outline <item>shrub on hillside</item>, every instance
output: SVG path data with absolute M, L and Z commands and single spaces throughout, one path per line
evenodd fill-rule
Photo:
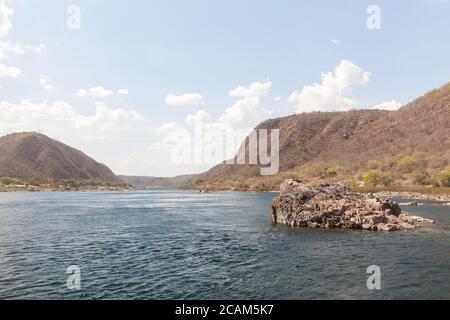
M 330 167 L 323 170 L 321 174 L 321 177 L 328 178 L 336 177 L 345 170 L 344 169 L 342 166 L 332 166 L 334 167 Z
M 380 161 L 376 160 L 369 160 L 367 164 L 367 168 L 370 170 L 376 170 L 381 169 L 382 165 Z
M 405 173 L 409 173 L 413 171 L 419 167 L 419 162 L 415 157 L 411 156 L 405 156 L 399 160 L 397 164 L 400 170 Z
M 368 185 L 377 186 L 380 182 L 381 172 L 377 170 L 369 170 L 363 174 L 363 179 L 364 183 Z
M 380 178 L 380 184 L 384 185 L 382 186 L 387 186 L 391 185 L 394 181 L 394 178 L 389 174 L 382 174 Z
M 366 185 L 376 186 L 378 185 L 382 185 L 387 186 L 393 183 L 394 181 L 393 177 L 390 174 L 384 173 L 378 170 L 369 170 L 363 174 L 363 180 Z
M 411 176 L 414 184 L 418 185 L 422 185 L 422 186 L 431 184 L 431 179 L 430 175 L 426 172 L 422 171 L 414 171 Z
M 204 180 L 200 179 L 196 179 L 191 183 L 194 185 L 199 185 L 204 183 Z
M 444 187 L 450 187 L 450 170 L 449 170 L 445 172 L 440 174 L 439 177 L 439 181 L 441 186 Z

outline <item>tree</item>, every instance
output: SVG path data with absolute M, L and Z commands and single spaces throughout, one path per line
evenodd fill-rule
M 339 173 L 343 172 L 344 170 L 345 169 L 341 166 L 333 166 L 335 167 L 330 167 L 323 170 L 322 172 L 322 176 L 327 177 L 335 177 L 339 175 Z
M 398 161 L 398 166 L 401 171 L 405 173 L 409 173 L 418 168 L 419 166 L 419 162 L 415 157 L 411 156 L 405 156 Z
M 450 187 L 450 170 L 447 171 L 439 175 L 439 180 L 442 187 Z
M 384 186 L 388 186 L 392 184 L 394 180 L 392 176 L 388 174 L 382 174 L 380 178 L 380 183 L 384 185 Z
M 413 183 L 419 185 L 426 185 L 430 184 L 430 177 L 428 173 L 423 171 L 414 171 L 412 174 Z
M 380 171 L 376 170 L 369 170 L 363 174 L 363 179 L 364 183 L 369 185 L 376 186 L 380 183 L 381 173 Z

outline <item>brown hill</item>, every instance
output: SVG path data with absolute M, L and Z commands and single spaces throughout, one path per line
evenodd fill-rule
M 36 133 L 15 133 L 6 136 L 0 137 L 0 177 L 8 177 L 15 178 L 30 182 L 47 183 L 57 182 L 63 179 L 71 179 L 75 181 L 86 180 L 96 180 L 112 182 L 117 182 L 121 181 L 107 166 L 97 162 L 83 153 L 60 142 L 54 140 L 42 134 Z
M 441 88 L 433 91 L 405 106 L 398 111 L 360 110 L 327 113 L 317 112 L 301 114 L 265 121 L 256 128 L 280 129 L 280 173 L 274 177 L 260 177 L 258 165 L 230 165 L 220 164 L 198 177 L 196 182 L 188 187 L 217 188 L 228 188 L 229 186 L 246 189 L 256 186 L 268 189 L 277 188 L 284 178 L 291 177 L 306 180 L 347 180 L 362 181 L 364 172 L 371 169 L 384 173 L 387 182 L 392 181 L 403 184 L 413 183 L 413 175 L 433 176 L 445 169 L 450 161 L 450 83 Z

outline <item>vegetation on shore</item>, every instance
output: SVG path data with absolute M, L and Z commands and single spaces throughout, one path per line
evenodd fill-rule
M 353 170 L 340 163 L 334 163 L 328 164 L 320 162 L 302 165 L 292 170 L 280 173 L 274 176 L 266 177 L 255 175 L 245 179 L 208 180 L 199 178 L 182 187 L 182 189 L 192 189 L 210 191 L 223 191 L 227 190 L 238 191 L 276 191 L 285 179 L 296 179 L 311 185 L 336 182 L 341 182 L 349 186 L 354 190 L 372 192 L 386 191 L 426 193 L 435 194 L 450 194 L 450 168 L 447 161 L 420 152 L 410 154 L 402 154 L 392 158 L 388 158 L 383 161 L 377 160 L 368 161 L 365 167 Z
M 128 190 L 133 188 L 132 186 L 123 182 L 113 181 L 103 181 L 94 179 L 88 180 L 81 180 L 77 181 L 70 179 L 64 179 L 57 182 L 40 183 L 35 181 L 25 181 L 20 179 L 8 177 L 0 177 L 0 192 L 30 191 L 113 191 Z

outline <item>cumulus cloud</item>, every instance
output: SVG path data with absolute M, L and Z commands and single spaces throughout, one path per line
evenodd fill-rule
M 267 81 L 263 83 L 259 82 L 255 82 L 251 84 L 248 86 L 240 86 L 234 89 L 229 92 L 229 95 L 233 97 L 262 97 L 266 95 L 271 90 L 272 86 L 272 82 L 271 81 Z
M 166 98 L 165 103 L 170 106 L 193 106 L 204 105 L 204 96 L 199 93 L 184 93 L 186 94 L 179 95 L 169 94 Z
M 37 46 L 37 47 L 19 44 L 12 44 L 11 42 L 4 40 L 7 36 L 12 27 L 11 21 L 10 19 L 13 14 L 13 10 L 7 6 L 5 0 L 0 0 L 0 60 L 4 60 L 11 54 L 22 55 L 28 52 L 42 52 L 46 50 L 44 45 Z M 0 77 L 10 77 L 14 78 L 20 75 L 20 71 L 17 67 L 7 66 L 3 64 L 0 67 Z
M 355 86 L 367 84 L 370 80 L 370 73 L 364 70 L 352 62 L 344 59 L 335 69 L 334 72 L 323 73 L 321 77 L 321 83 L 317 83 L 303 87 L 301 90 L 293 92 L 288 99 L 289 103 L 295 105 L 297 113 L 317 111 L 342 111 L 358 107 L 359 101 L 352 97 L 352 91 Z
M 222 115 L 219 119 L 220 122 L 228 125 L 234 128 L 250 128 L 256 125 L 260 122 L 268 118 L 272 113 L 272 112 L 264 108 L 261 103 L 261 98 L 257 97 L 246 97 L 239 100 L 232 106 L 226 109 Z
M 229 95 L 239 98 L 234 104 L 224 110 L 219 117 L 215 119 L 205 110 L 199 110 L 195 113 L 187 116 L 184 123 L 169 122 L 158 129 L 158 141 L 150 146 L 146 151 L 133 158 L 135 162 L 144 165 L 143 161 L 137 161 L 144 158 L 143 154 L 151 154 L 163 159 L 160 163 L 169 164 L 174 172 L 183 168 L 184 172 L 199 172 L 207 169 L 212 165 L 231 158 L 235 155 L 243 140 L 260 121 L 267 119 L 272 113 L 263 107 L 263 97 L 268 94 L 272 86 L 272 82 L 268 81 L 263 83 L 256 82 L 246 86 L 242 86 L 229 91 Z M 150 167 L 154 167 L 151 163 L 145 162 Z
M 108 131 L 116 131 L 126 128 L 142 118 L 137 112 L 121 109 L 113 109 L 104 104 L 97 103 L 95 114 L 91 116 L 80 114 L 69 104 L 63 101 L 56 101 L 51 104 L 47 102 L 37 103 L 27 100 L 23 100 L 18 103 L 13 103 L 4 101 L 0 103 L 0 134 L 19 131 L 37 131 L 43 128 L 50 130 L 54 130 L 60 134 L 68 130 L 81 129 L 85 129 L 93 134 Z
M 18 45 L 14 45 L 9 42 L 1 42 L 0 40 L 0 60 L 2 60 L 8 57 L 9 53 L 13 53 L 19 55 L 23 54 L 25 52 L 23 48 L 24 47 L 22 47 Z
M 332 41 L 331 39 L 331 43 L 335 45 L 341 45 L 342 43 L 342 41 L 337 39 L 333 39 Z
M 0 38 L 7 36 L 12 27 L 12 25 L 10 19 L 13 14 L 14 13 L 12 9 L 6 6 L 6 1 L 4 0 L 0 0 Z
M 118 95 L 127 95 L 129 94 L 129 90 L 126 88 L 122 89 L 119 89 L 117 92 Z
M 233 128 L 252 128 L 261 121 L 264 120 L 272 114 L 272 112 L 264 108 L 260 99 L 268 94 L 272 87 L 272 81 L 267 81 L 265 82 L 254 82 L 247 86 L 241 86 L 229 91 L 229 95 L 233 97 L 239 97 L 240 99 L 236 101 L 233 105 L 225 110 L 219 119 L 219 122 Z
M 85 97 L 89 97 L 104 98 L 106 97 L 111 96 L 115 93 L 113 91 L 106 89 L 101 86 L 97 86 L 89 89 L 80 89 L 77 93 L 78 96 L 83 98 Z
M 213 126 L 219 126 L 227 129 L 231 128 L 236 129 L 251 129 L 273 113 L 269 110 L 265 109 L 262 103 L 262 97 L 267 95 L 272 87 L 272 83 L 268 81 L 263 83 L 259 82 L 255 82 L 246 87 L 242 86 L 230 91 L 228 95 L 235 97 L 241 97 L 234 104 L 224 110 L 224 111 L 217 121 L 214 121 L 209 113 L 204 110 L 199 110 L 195 115 L 189 115 L 186 119 L 186 123 L 192 125 L 199 124 Z
M 139 120 L 143 120 L 143 117 L 135 111 L 130 111 L 122 109 L 111 109 L 105 103 L 96 102 L 96 112 L 94 116 L 86 116 L 80 115 L 76 117 L 75 122 L 76 127 L 81 128 L 97 129 L 103 131 L 111 130 L 115 130 L 126 127 L 130 123 L 132 123 Z
M 42 44 L 37 46 L 33 46 L 20 44 L 14 44 L 8 41 L 0 41 L 0 60 L 6 59 L 10 54 L 21 55 L 23 55 L 27 53 L 42 53 L 46 52 L 46 46 Z
M 370 108 L 371 109 L 384 110 L 395 111 L 401 108 L 402 106 L 403 105 L 399 102 L 395 100 L 391 100 L 393 101 L 389 101 L 381 103 Z
M 212 122 L 212 118 L 210 114 L 207 111 L 203 110 L 199 110 L 196 114 L 190 115 L 187 116 L 185 122 L 190 125 L 203 124 L 210 123 Z
M 11 66 L 7 66 L 3 64 L 0 64 L 0 78 L 16 78 L 21 74 L 21 70 L 15 67 Z
M 64 122 L 76 117 L 76 114 L 72 107 L 63 101 L 57 101 L 52 104 L 48 104 L 47 102 L 38 103 L 34 103 L 28 100 L 23 100 L 18 103 L 2 102 L 0 104 L 0 133 L 4 134 L 17 131 L 37 131 L 51 122 Z
M 39 79 L 39 83 L 42 88 L 46 91 L 49 91 L 53 89 L 55 87 L 52 85 L 52 81 L 49 77 L 45 76 L 41 76 Z

